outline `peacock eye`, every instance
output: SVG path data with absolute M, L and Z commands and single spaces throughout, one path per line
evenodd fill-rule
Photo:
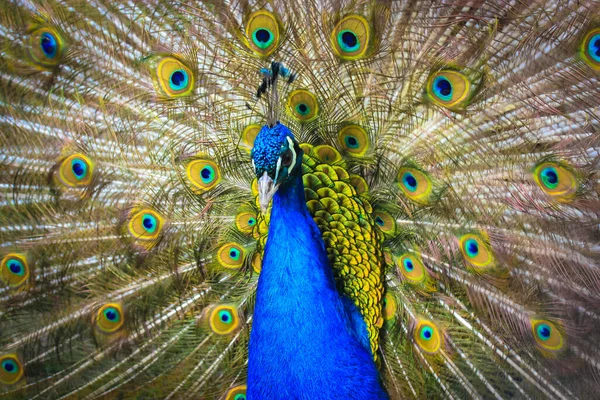
M 150 241 L 155 240 L 160 236 L 164 223 L 164 219 L 156 212 L 147 208 L 143 208 L 136 212 L 132 211 L 128 226 L 129 233 L 137 240 L 144 241 Z
M 65 42 L 60 34 L 55 30 L 49 27 L 41 27 L 31 32 L 28 50 L 31 61 L 41 68 L 46 69 L 50 69 L 55 67 L 60 63 L 65 50 Z
M 0 281 L 5 283 L 14 288 L 21 286 L 29 279 L 29 268 L 25 254 L 11 253 L 5 255 L 0 262 Z
M 338 134 L 338 140 L 342 148 L 346 150 L 350 156 L 363 156 L 368 151 L 370 144 L 369 138 L 366 131 L 360 125 L 351 124 L 343 127 Z
M 343 60 L 356 60 L 364 58 L 367 54 L 371 40 L 372 33 L 369 24 L 365 18 L 359 15 L 349 15 L 342 19 L 335 27 L 331 34 L 330 40 L 334 53 Z
M 552 357 L 554 352 L 556 353 L 565 348 L 565 337 L 560 328 L 560 325 L 544 319 L 536 320 L 538 319 L 531 319 L 532 332 L 536 343 L 542 351 L 546 353 L 545 355 Z
M 439 328 L 430 321 L 424 320 L 420 320 L 418 323 L 414 333 L 415 340 L 417 344 L 421 349 L 428 353 L 435 353 L 441 348 L 442 342 L 442 337 Z
M 316 96 L 307 90 L 303 89 L 298 89 L 290 93 L 288 97 L 287 104 L 288 109 L 292 117 L 301 122 L 308 122 L 316 118 L 319 112 L 319 108 Z
M 161 95 L 167 98 L 173 98 L 187 96 L 193 92 L 195 83 L 194 76 L 191 69 L 178 59 L 172 56 L 165 56 L 158 61 L 156 68 L 153 72 L 153 78 L 156 89 Z
M 100 330 L 105 333 L 112 333 L 117 331 L 123 326 L 124 322 L 124 317 L 123 310 L 121 305 L 117 303 L 109 303 L 103 305 L 97 312 L 95 320 L 96 326 Z
M 213 161 L 205 159 L 199 159 L 190 162 L 186 168 L 187 177 L 189 182 L 193 187 L 192 188 L 196 193 L 200 194 L 208 191 L 214 188 L 221 180 L 221 173 L 218 165 Z
M 0 356 L 0 383 L 7 385 L 11 385 L 19 381 L 23 376 L 23 368 L 21 363 L 18 358 L 15 354 L 9 354 Z
M 76 153 L 64 159 L 59 163 L 58 174 L 58 179 L 65 187 L 80 187 L 89 185 L 92 181 L 94 166 L 93 162 L 84 155 L 80 153 Z
M 291 165 L 293 158 L 292 150 L 291 149 L 287 149 L 286 151 L 281 157 L 282 166 L 288 167 Z
M 282 28 L 278 18 L 275 14 L 265 10 L 259 10 L 249 15 L 246 27 L 246 35 L 248 38 L 247 45 L 252 51 L 261 56 L 268 56 L 276 50 L 280 42 Z
M 459 108 L 466 105 L 469 96 L 471 92 L 471 83 L 464 74 L 456 71 L 448 70 L 442 70 L 430 76 L 426 91 L 429 98 L 435 103 L 443 107 L 451 109 Z
M 580 185 L 576 174 L 572 166 L 562 162 L 545 161 L 537 165 L 534 171 L 534 179 L 543 192 L 551 196 L 559 202 L 569 202 L 574 198 Z
M 596 28 L 589 32 L 585 37 L 581 44 L 581 53 L 585 62 L 589 65 L 596 70 L 600 70 L 600 28 Z
M 386 293 L 383 299 L 383 304 L 382 311 L 384 320 L 389 320 L 394 318 L 397 310 L 397 304 L 396 300 L 392 294 L 390 293 Z
M 230 333 L 237 329 L 240 325 L 240 320 L 237 308 L 232 305 L 216 305 L 210 312 L 208 316 L 208 321 L 210 329 L 215 333 L 219 335 L 225 335 Z
M 473 233 L 463 235 L 459 239 L 460 249 L 467 262 L 473 267 L 482 269 L 492 266 L 494 261 L 493 253 L 489 243 L 489 239 L 484 235 Z
M 427 277 L 427 272 L 419 257 L 406 253 L 399 257 L 396 262 L 402 275 L 406 280 L 407 284 L 417 285 L 423 283 Z

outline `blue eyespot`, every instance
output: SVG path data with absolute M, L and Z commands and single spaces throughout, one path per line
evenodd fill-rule
M 242 394 L 237 394 L 234 398 L 234 400 L 246 400 L 246 395 Z
M 157 224 L 156 218 L 153 216 L 149 214 L 144 214 L 143 218 L 142 223 L 144 227 L 148 233 L 152 233 L 156 230 Z
M 117 310 L 111 307 L 110 307 L 105 310 L 104 311 L 104 315 L 107 319 L 108 320 L 112 322 L 118 322 L 119 320 L 119 314 Z
M 353 149 L 355 149 L 359 147 L 359 141 L 354 136 L 348 135 L 346 137 L 345 135 L 344 141 L 347 147 Z
M 208 184 L 212 182 L 214 178 L 215 173 L 214 169 L 211 166 L 207 165 L 200 171 L 201 178 L 204 183 Z
M 230 312 L 225 310 L 221 310 L 218 315 L 221 322 L 226 323 L 228 324 L 232 322 L 233 319 L 231 314 Z
M 417 188 L 417 181 L 414 175 L 410 172 L 405 172 L 405 173 L 402 178 L 402 181 L 406 189 L 410 191 L 410 192 L 414 192 Z
M 188 74 L 184 69 L 179 69 L 172 72 L 169 80 L 169 84 L 170 88 L 176 91 L 183 90 L 188 86 L 189 80 Z
M 421 331 L 421 338 L 425 340 L 430 340 L 433 335 L 433 330 L 429 327 L 425 326 Z
M 540 340 L 545 341 L 549 339 L 551 335 L 551 328 L 549 325 L 545 324 L 539 324 L 537 328 L 537 333 Z
M 310 109 L 306 104 L 302 103 L 301 103 L 296 106 L 296 111 L 302 116 L 309 114 L 310 110 Z
M 375 219 L 375 223 L 380 226 L 384 226 L 384 222 L 385 223 L 383 219 L 379 216 L 378 215 Z
M 254 226 L 256 224 L 256 220 L 254 218 L 250 218 L 249 220 L 248 218 L 247 225 L 250 226 Z
M 252 37 L 254 44 L 261 49 L 265 49 L 271 45 L 274 39 L 274 35 L 267 29 L 263 28 L 259 28 L 253 32 Z
M 257 29 L 254 34 L 254 35 L 258 41 L 264 43 L 268 42 L 271 36 L 271 35 L 268 30 L 264 29 Z
M 588 46 L 588 52 L 594 61 L 599 62 L 600 62 L 600 34 L 595 34 L 590 40 Z
M 434 94 L 444 101 L 450 101 L 452 98 L 452 85 L 450 81 L 446 77 L 442 76 L 439 76 L 434 79 L 433 86 Z
M 7 359 L 9 360 L 4 360 L 2 363 L 2 367 L 4 370 L 5 371 L 9 373 L 14 373 L 18 372 L 18 366 L 13 360 Z
M 71 165 L 72 170 L 77 180 L 82 180 L 80 179 L 86 178 L 85 177 L 87 173 L 87 164 L 83 161 L 77 158 L 76 158 L 72 160 Z
M 472 239 L 470 239 L 466 241 L 466 243 L 465 247 L 467 254 L 471 257 L 475 257 L 478 255 L 479 251 L 479 246 L 476 240 Z
M 544 185 L 551 189 L 555 189 L 558 184 L 558 174 L 555 168 L 553 167 L 547 167 L 542 170 L 541 175 L 542 181 Z
M 25 272 L 25 269 L 22 262 L 18 260 L 14 259 L 12 259 L 7 262 L 10 271 L 14 274 L 19 276 L 23 276 Z
M 341 49 L 346 52 L 350 52 L 358 50 L 360 48 L 360 44 L 358 38 L 355 33 L 349 30 L 343 30 L 338 33 L 338 43 Z
M 40 46 L 45 56 L 51 59 L 56 56 L 58 47 L 57 40 L 51 33 L 45 32 L 40 37 Z
M 410 272 L 413 271 L 414 267 L 413 261 L 408 258 L 407 258 L 403 260 L 403 265 L 406 271 Z
M 230 258 L 237 261 L 238 260 L 240 256 L 240 252 L 235 248 L 231 248 L 229 254 Z

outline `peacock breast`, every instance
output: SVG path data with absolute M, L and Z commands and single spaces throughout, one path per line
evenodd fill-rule
M 361 177 L 348 171 L 346 163 L 336 149 L 328 145 L 314 146 L 304 143 L 300 145 L 304 152 L 302 177 L 307 207 L 321 233 L 326 248 L 327 256 L 332 267 L 338 291 L 352 300 L 362 315 L 367 327 L 372 353 L 376 356 L 379 345 L 379 330 L 383 324 L 382 309 L 382 300 L 384 293 L 383 277 L 384 273 L 383 236 L 376 222 L 376 218 L 369 197 L 366 181 Z M 259 237 L 259 252 L 262 256 L 267 239 L 270 214 L 270 210 L 264 215 L 260 215 L 253 233 Z

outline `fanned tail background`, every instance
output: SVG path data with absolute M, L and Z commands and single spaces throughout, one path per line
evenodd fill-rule
M 307 202 L 323 232 L 339 285 L 364 313 L 382 377 L 391 398 L 593 398 L 599 389 L 600 291 L 598 150 L 600 146 L 600 4 L 595 1 L 307 1 L 292 4 L 282 1 L 0 1 L 0 399 L 172 398 L 243 399 L 254 298 L 269 216 L 259 214 L 249 149 L 269 110 L 266 99 L 255 95 L 272 60 L 282 63 L 295 77 L 279 83 L 279 118 L 304 143 Z M 365 230 L 354 222 L 373 218 L 378 231 Z M 368 259 L 381 268 L 379 276 L 363 262 Z

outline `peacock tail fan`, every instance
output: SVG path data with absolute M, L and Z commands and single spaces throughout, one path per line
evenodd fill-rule
M 531 2 L 326 0 L 291 3 L 281 0 L 122 2 L 118 0 L 0 1 L 0 399 L 172 398 L 245 399 L 249 341 L 271 212 L 261 210 L 251 150 L 259 130 L 274 118 L 290 129 L 301 148 L 305 203 L 320 231 L 338 291 L 352 302 L 366 324 L 368 346 L 390 398 L 593 398 L 600 390 L 600 231 L 600 155 L 600 7 L 596 1 L 555 0 Z M 279 86 L 266 94 L 273 59 L 281 64 Z

